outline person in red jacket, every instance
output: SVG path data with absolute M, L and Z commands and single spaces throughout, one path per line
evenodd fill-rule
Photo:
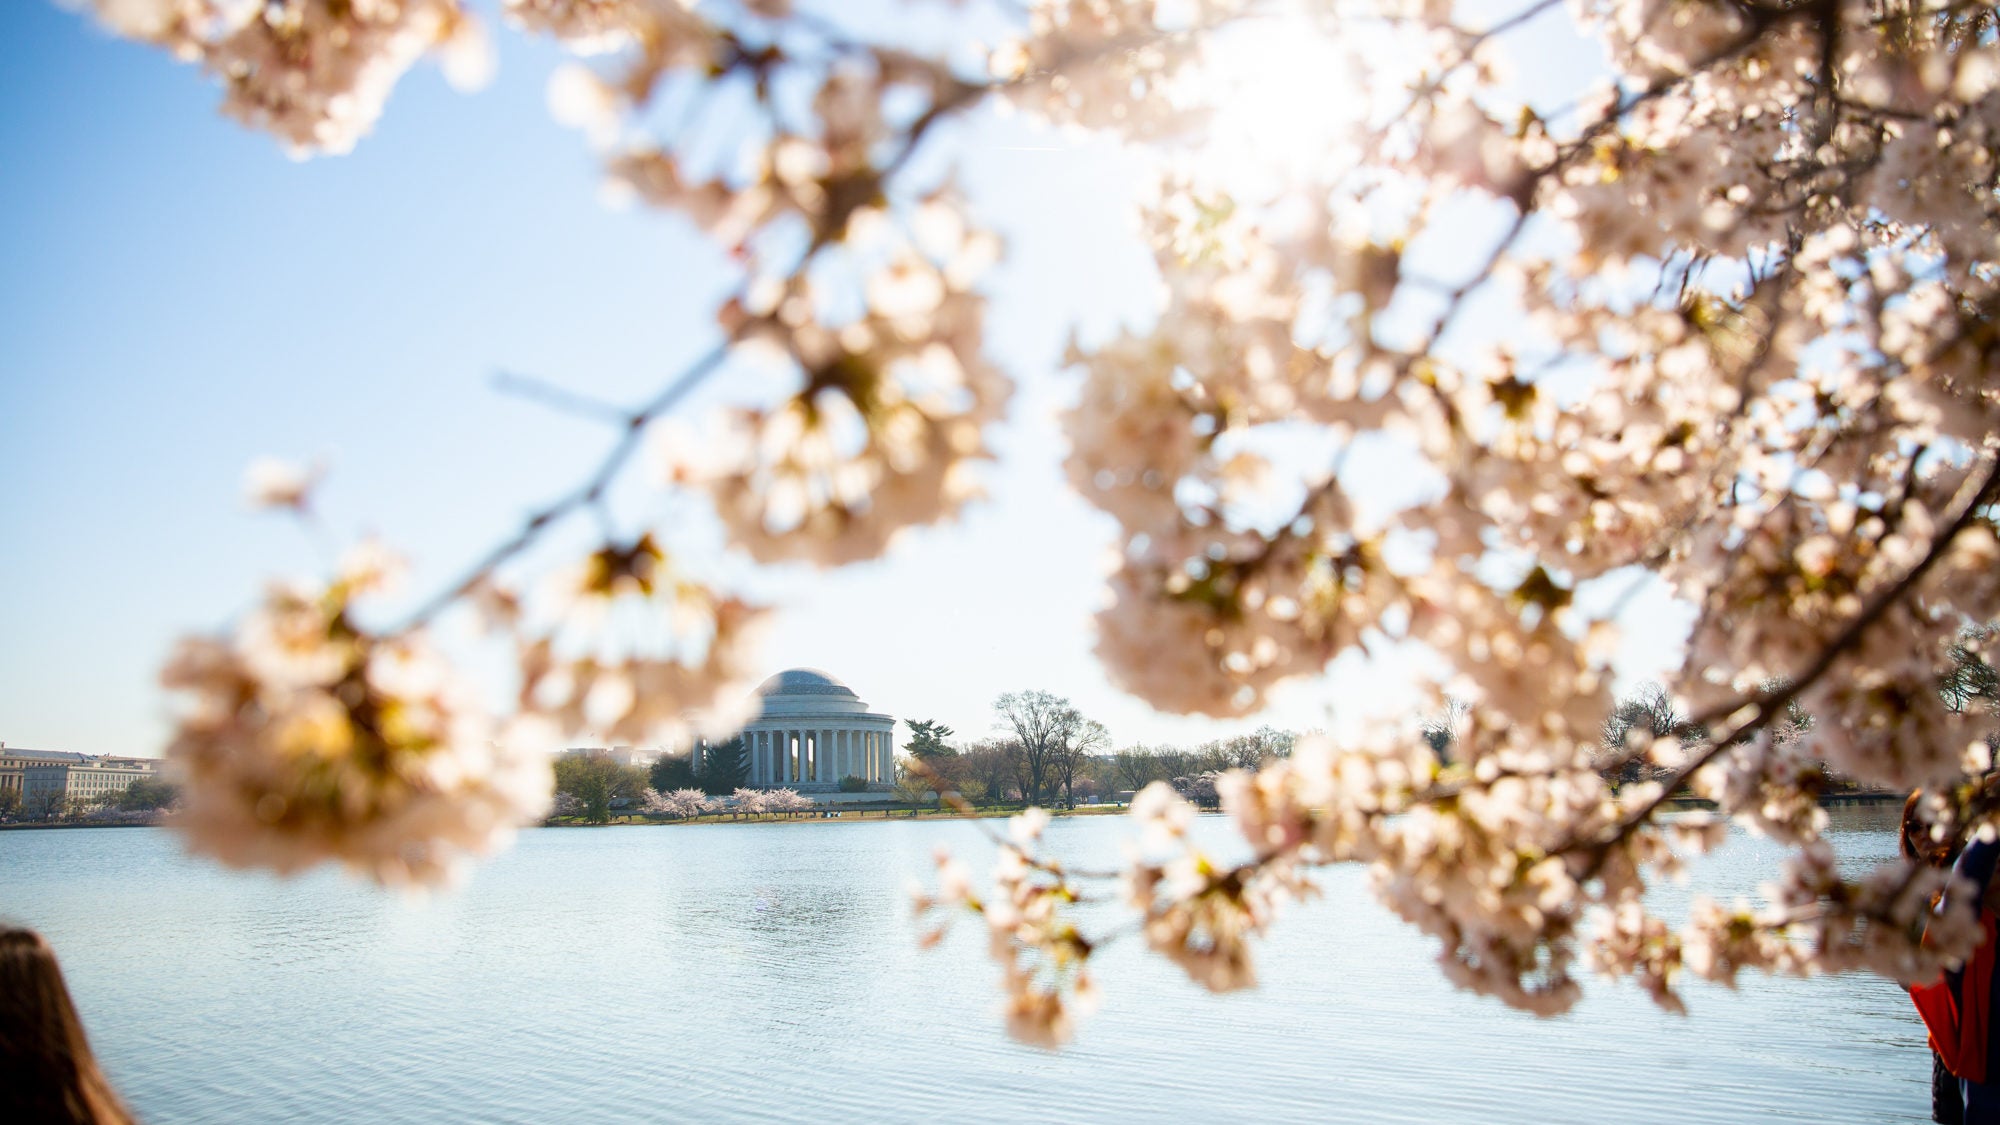
M 1910 794 L 1904 806 L 1899 844 L 1901 853 L 1906 860 L 1938 868 L 1949 867 L 1958 856 L 1957 840 L 1938 841 L 1932 834 L 1930 826 L 1919 818 L 1918 809 L 1923 796 L 1922 789 Z M 1931 1088 L 1933 1121 L 1939 1125 L 1963 1125 L 1963 1107 L 1958 1078 L 1952 1073 L 1937 1050 L 1933 1046 Z M 1922 998 L 1913 989 L 1921 1013 L 1924 1007 Z
M 2000 856 L 2000 839 L 1989 824 L 1972 835 L 1951 864 L 1960 886 L 1969 884 L 1982 933 L 1980 941 L 1961 967 L 1944 972 L 1941 979 L 1909 990 L 1929 1032 L 1931 1047 L 1956 1080 L 1960 1099 L 1960 1121 L 1966 1125 L 2000 1125 L 2000 1035 L 1991 1035 L 1991 1013 L 2000 1006 L 2000 972 L 1996 972 L 1996 961 L 2000 961 L 2000 927 L 1989 892 Z M 1930 842 L 1928 830 L 1914 824 L 1916 794 L 1907 805 L 1903 849 L 1915 861 L 1937 863 L 1941 857 L 1924 846 Z M 1949 889 L 1941 897 L 1936 909 L 1943 910 L 1956 896 Z M 1988 782 L 2000 784 L 2000 774 Z
M 1963 1125 L 2000 1125 L 2000 1037 L 1989 1034 L 1989 1014 L 1996 1008 L 1994 989 L 2000 978 L 1995 972 L 1996 936 L 1994 915 L 1984 903 L 2000 857 L 2000 844 L 1987 829 L 1965 845 L 1953 866 L 1954 873 L 1974 885 L 1985 937 L 1960 970 L 1946 972 L 1946 981 L 1958 1005 L 1961 1039 L 1956 1059 L 1946 1050 L 1946 1060 L 1959 1080 Z

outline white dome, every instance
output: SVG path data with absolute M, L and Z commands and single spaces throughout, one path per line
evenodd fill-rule
M 858 715 L 867 713 L 867 706 L 852 690 L 831 675 L 817 669 L 797 668 L 780 672 L 766 680 L 757 690 L 762 717 Z
M 830 696 L 858 700 L 857 694 L 832 675 L 816 669 L 798 668 L 781 672 L 767 679 L 757 690 L 759 695 L 767 698 L 781 696 L 808 696 L 823 697 Z

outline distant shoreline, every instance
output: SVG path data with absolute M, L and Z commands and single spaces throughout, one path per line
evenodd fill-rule
M 0 831 L 19 830 L 137 828 L 165 827 L 163 819 L 156 818 L 151 820 L 95 823 L 75 821 L 9 823 L 0 825 Z
M 726 812 L 684 819 L 650 818 L 636 813 L 622 813 L 605 822 L 555 821 L 526 825 L 522 828 L 581 829 L 620 827 L 658 827 L 742 824 L 820 823 L 824 822 L 869 823 L 944 820 L 1003 819 L 1020 813 L 1020 808 L 982 809 L 968 814 L 949 809 L 841 809 L 832 817 L 819 812 L 791 814 L 751 814 L 734 818 Z M 169 827 L 164 816 L 149 820 L 97 823 L 79 821 L 0 823 L 0 831 L 21 830 L 62 830 L 112 828 L 154 828 Z M 1052 816 L 1097 816 L 1121 814 L 1127 810 L 1123 805 L 1097 805 L 1068 810 L 1048 809 Z
M 794 814 L 753 814 L 736 818 L 724 813 L 681 819 L 647 818 L 639 814 L 623 814 L 603 823 L 589 823 L 578 821 L 548 822 L 538 827 L 561 829 L 651 826 L 696 826 L 716 824 L 869 823 L 947 820 L 1002 819 L 1020 814 L 1020 808 L 978 809 L 968 814 L 953 809 L 839 809 L 834 816 L 817 811 Z M 1126 805 L 1095 805 L 1069 809 L 1048 809 L 1054 817 L 1119 815 L 1127 811 Z
M 605 822 L 553 821 L 524 827 L 563 829 L 692 826 L 719 824 L 775 824 L 837 822 L 846 823 L 951 820 L 1002 819 L 1020 814 L 1020 808 L 977 809 L 969 813 L 948 809 L 868 808 L 835 809 L 830 816 L 824 810 L 797 814 L 754 814 L 738 817 L 723 812 L 684 819 L 653 818 L 633 813 L 622 813 Z M 98 823 L 71 821 L 0 824 L 0 832 L 17 830 L 154 828 L 167 826 L 163 816 L 148 820 Z M 1822 807 L 1835 807 L 1900 804 L 1906 795 L 1898 793 L 1848 793 L 1823 795 L 1818 802 Z M 1128 805 L 1089 805 L 1071 809 L 1047 809 L 1052 816 L 1103 816 L 1124 814 Z M 1715 808 L 1713 802 L 1693 797 L 1675 797 L 1666 804 L 1676 812 Z M 1218 810 L 1200 810 L 1208 814 Z

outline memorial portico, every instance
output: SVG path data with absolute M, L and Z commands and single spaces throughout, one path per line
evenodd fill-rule
M 750 765 L 749 784 L 756 787 L 785 787 L 804 791 L 837 789 L 842 778 L 858 777 L 874 788 L 885 788 L 895 781 L 894 717 L 870 712 L 854 692 L 832 676 L 814 669 L 790 669 L 771 677 L 760 686 L 761 710 L 758 718 L 744 728 L 741 736 Z

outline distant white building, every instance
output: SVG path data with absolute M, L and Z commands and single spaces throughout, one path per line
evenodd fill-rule
M 628 766 L 649 764 L 658 754 L 644 752 L 632 746 L 621 745 L 609 747 L 571 747 L 566 750 L 565 754 L 604 754 L 620 766 Z
M 871 712 L 855 692 L 829 674 L 815 669 L 797 668 L 776 674 L 759 686 L 760 714 L 741 734 L 750 765 L 748 784 L 754 787 L 783 787 L 806 791 L 833 791 L 844 778 L 855 777 L 880 790 L 895 782 L 894 717 Z M 693 764 L 698 771 L 703 767 L 706 747 L 696 745 Z

